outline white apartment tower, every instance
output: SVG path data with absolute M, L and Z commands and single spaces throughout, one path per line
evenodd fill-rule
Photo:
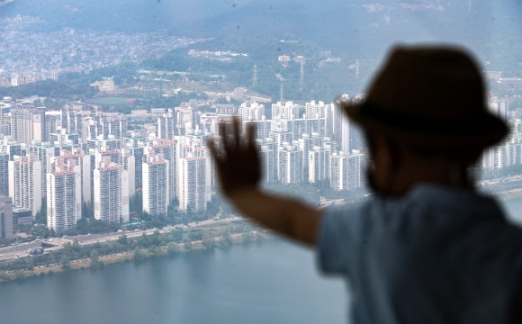
M 300 118 L 303 107 L 290 101 L 287 101 L 283 103 L 280 101 L 272 105 L 272 119 L 278 118 L 285 119 L 296 119 Z
M 334 141 L 340 143 L 341 141 L 341 126 L 344 119 L 346 119 L 341 110 L 338 106 L 332 103 L 326 106 L 326 127 L 325 136 L 330 138 Z
M 169 171 L 168 174 L 168 181 L 169 191 L 168 189 L 169 197 L 169 203 L 177 197 L 177 176 L 177 141 L 173 140 L 160 138 L 153 139 L 152 147 L 154 154 L 161 154 L 163 159 L 168 162 Z
M 4 195 L 0 195 L 0 239 L 13 239 L 15 236 L 13 232 L 13 212 L 12 201 L 11 197 Z
M 77 165 L 66 166 L 62 165 L 56 167 L 56 170 L 47 174 L 47 227 L 57 232 L 61 232 L 74 229 L 78 220 L 81 219 L 82 205 L 82 187 L 81 168 Z
M 116 163 L 108 161 L 99 162 L 98 168 L 94 169 L 94 215 L 95 219 L 104 221 L 110 223 L 125 223 L 129 221 L 129 212 L 128 171 L 122 169 L 120 165 Z
M 341 151 L 337 153 L 333 153 L 331 156 L 330 185 L 333 190 L 347 190 L 361 187 L 362 183 L 361 170 L 364 157 L 359 151 L 353 149 L 352 154 L 348 155 Z
M 240 118 L 243 122 L 258 120 L 261 120 L 263 116 L 265 116 L 265 106 L 254 101 L 246 101 L 241 104 L 238 110 L 238 114 Z
M 176 134 L 176 121 L 175 116 L 173 112 L 173 109 L 168 109 L 168 112 L 164 114 L 160 117 L 158 117 L 157 121 L 158 133 L 158 137 L 164 139 L 173 139 Z
M 130 198 L 134 196 L 136 192 L 136 168 L 135 157 L 132 149 L 125 147 L 120 150 L 121 152 L 122 158 L 121 158 L 123 170 L 128 171 L 128 190 Z
M 170 202 L 169 187 L 169 162 L 165 160 L 161 154 L 152 154 L 145 157 L 142 167 L 142 175 L 143 187 L 142 193 L 143 211 L 151 215 L 152 216 L 167 215 L 167 208 Z
M 340 149 L 344 152 L 350 152 L 351 147 L 350 142 L 350 122 L 348 118 L 344 117 L 341 122 L 340 135 L 340 142 L 341 146 Z
M 31 209 L 33 218 L 39 210 L 40 211 L 42 200 L 42 164 L 35 155 L 30 154 L 26 156 L 15 156 L 14 161 L 9 161 L 8 170 L 9 168 L 9 196 L 13 198 L 13 207 Z
M 60 148 L 51 146 L 49 142 L 36 142 L 32 145 L 28 145 L 28 152 L 36 156 L 39 161 L 41 161 L 41 171 L 42 173 L 41 178 L 43 182 L 42 187 L 43 192 L 41 197 L 45 197 L 47 190 L 46 179 L 46 175 L 49 171 L 50 173 L 51 158 L 59 154 Z
M 314 146 L 308 153 L 308 182 L 313 183 L 329 179 L 330 175 L 330 151 L 324 148 L 318 146 Z
M 348 162 L 347 169 L 347 189 L 351 189 L 360 188 L 362 185 L 362 176 L 361 178 L 362 170 L 362 166 L 364 162 L 364 155 L 358 150 L 352 150 L 352 154 L 348 157 L 347 162 Z
M 179 159 L 178 172 L 179 177 L 178 181 L 179 193 L 179 209 L 186 211 L 199 211 L 206 210 L 207 205 L 207 177 L 206 173 L 207 169 L 207 158 L 204 156 L 195 157 L 189 153 L 187 157 Z
M 312 102 L 308 102 L 305 104 L 306 118 L 309 119 L 321 119 L 326 117 L 326 113 L 327 107 L 329 105 L 325 105 L 325 103 L 321 101 L 317 102 L 314 100 L 310 101 Z
M 270 137 L 271 127 L 272 121 L 265 118 L 265 116 L 261 116 L 263 117 L 259 120 L 255 120 L 246 122 L 243 122 L 243 129 L 246 130 L 247 125 L 252 124 L 255 126 L 256 132 L 256 138 L 259 139 L 264 140 Z
M 262 167 L 262 181 L 268 183 L 275 182 L 277 179 L 276 151 L 277 149 L 273 143 L 272 139 L 268 138 L 264 142 L 260 140 L 257 141 L 258 145 L 260 145 L 260 156 Z
M 18 106 L 11 110 L 11 121 L 13 138 L 19 143 L 33 144 L 33 141 L 43 142 L 47 140 L 46 136 L 45 115 L 45 107 L 40 107 L 36 108 L 31 106 Z
M 0 153 L 0 195 L 8 196 L 9 194 L 9 179 L 8 175 L 9 175 L 8 169 L 9 161 L 9 155 L 4 153 Z
M 299 183 L 303 181 L 303 151 L 295 146 L 285 143 L 285 145 L 279 148 L 278 153 L 278 178 L 280 182 L 284 184 L 288 184 Z
M 63 159 L 62 164 L 66 164 L 79 166 L 81 178 L 81 202 L 88 204 L 92 202 L 92 176 L 91 176 L 94 157 L 93 155 L 83 154 L 81 149 L 76 148 L 71 151 L 65 150 L 60 150 L 60 156 L 53 157 L 50 159 L 51 163 L 51 167 L 49 172 L 56 172 L 56 166 L 60 164 L 56 162 L 61 160 L 59 159 Z

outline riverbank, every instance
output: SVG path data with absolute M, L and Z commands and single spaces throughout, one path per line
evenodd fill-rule
M 97 269 L 109 264 L 165 257 L 194 250 L 211 249 L 272 237 L 268 231 L 261 232 L 249 222 L 236 222 L 224 224 L 202 224 L 184 229 L 176 228 L 172 230 L 151 232 L 136 236 L 134 232 L 124 232 L 117 240 L 98 242 L 87 245 L 75 243 L 65 245 L 59 249 L 48 252 L 43 255 L 18 258 L 7 261 L 0 262 L 0 282 L 5 281 L 21 280 L 34 277 L 42 277 L 65 271 L 84 269 Z M 484 191 L 486 193 L 494 195 L 505 203 L 513 201 L 522 200 L 522 187 L 500 192 Z
M 0 271 L 0 283 L 17 280 L 23 280 L 36 277 L 43 277 L 66 271 L 86 269 L 97 269 L 112 264 L 133 261 L 141 261 L 152 258 L 158 258 L 175 255 L 192 251 L 219 248 L 225 248 L 230 245 L 235 244 L 240 244 L 268 239 L 274 236 L 267 231 L 260 231 L 255 230 L 247 232 L 232 234 L 224 236 L 217 236 L 209 240 L 197 240 L 180 243 L 170 242 L 166 245 L 143 248 L 100 256 L 97 258 L 83 258 L 70 261 L 65 267 L 63 263 L 54 263 L 47 265 L 37 266 L 32 269 L 4 271 Z

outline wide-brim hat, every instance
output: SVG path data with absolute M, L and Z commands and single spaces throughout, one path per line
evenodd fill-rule
M 452 151 L 461 150 L 481 150 L 499 142 L 510 132 L 506 122 L 488 111 L 483 80 L 477 64 L 465 50 L 459 48 L 446 46 L 420 46 L 414 47 L 398 46 L 393 48 L 381 70 L 375 76 L 364 99 L 348 102 L 340 100 L 338 104 L 347 115 L 367 132 L 394 138 L 406 144 L 436 150 Z

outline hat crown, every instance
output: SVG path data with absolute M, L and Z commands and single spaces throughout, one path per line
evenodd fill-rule
M 472 151 L 482 150 L 501 141 L 510 132 L 506 122 L 488 111 L 486 107 L 485 89 L 479 68 L 472 58 L 464 51 L 457 48 L 445 47 L 427 47 L 397 47 L 392 52 L 383 68 L 379 71 L 370 87 L 365 99 L 351 103 L 340 100 L 339 104 L 349 117 L 369 132 L 399 139 L 402 143 L 431 150 L 453 152 L 465 150 Z
M 377 75 L 368 92 L 367 100 L 380 108 L 389 112 L 432 120 L 464 120 L 485 113 L 485 93 L 483 81 L 477 65 L 465 52 L 453 48 L 437 47 L 428 47 L 409 49 L 402 47 L 397 47 L 390 56 L 387 62 Z

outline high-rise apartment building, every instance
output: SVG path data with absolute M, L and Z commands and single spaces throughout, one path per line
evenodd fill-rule
M 163 114 L 162 116 L 157 118 L 158 137 L 163 139 L 167 139 L 171 140 L 175 138 L 173 137 L 179 134 L 176 133 L 176 122 L 175 115 L 172 109 L 168 109 L 167 113 Z
M 14 156 L 20 156 L 25 155 L 25 153 L 20 144 L 14 140 L 12 136 L 5 136 L 0 139 L 0 150 L 2 154 L 8 154 L 9 156 L 9 160 L 14 160 Z
M 98 135 L 98 137 L 91 139 L 86 140 L 88 150 L 89 149 L 97 149 L 102 152 L 107 151 L 113 151 L 121 148 L 121 140 L 116 138 L 114 135 L 110 135 L 106 137 L 102 135 Z
M 94 156 L 89 154 L 84 154 L 80 148 L 76 148 L 71 151 L 64 149 L 60 151 L 60 155 L 55 157 L 51 158 L 51 168 L 50 172 L 54 172 L 57 170 L 56 166 L 62 165 L 79 166 L 80 170 L 81 180 L 81 202 L 88 204 L 92 203 L 92 173 L 95 165 L 94 160 Z
M 143 156 L 145 153 L 145 149 L 144 145 L 140 144 L 136 145 L 137 146 L 132 147 L 132 153 L 134 157 L 135 165 L 135 170 L 134 168 L 135 176 L 135 189 L 142 188 L 142 160 Z
M 332 103 L 327 105 L 325 111 L 326 127 L 325 136 L 330 137 L 333 141 L 337 142 L 341 142 L 341 129 L 342 121 L 346 118 L 339 107 Z
M 126 136 L 128 126 L 128 122 L 127 117 L 121 114 L 117 113 L 104 113 L 100 116 L 96 116 L 98 121 L 99 129 L 98 136 L 103 135 L 105 139 L 111 136 L 120 141 Z
M 135 158 L 132 149 L 125 147 L 120 150 L 121 152 L 121 158 L 123 170 L 128 171 L 128 186 L 129 198 L 131 198 L 135 195 L 136 191 L 136 183 Z
M 340 132 L 341 132 L 340 137 L 340 149 L 344 152 L 350 152 L 351 148 L 350 137 L 350 121 L 345 116 L 343 119 L 342 117 Z
M 49 141 L 49 137 L 51 133 L 56 133 L 61 127 L 62 120 L 61 111 L 57 110 L 53 110 L 51 111 L 46 111 L 45 114 L 45 126 L 44 130 L 45 134 L 44 139 L 45 137 L 45 141 Z
M 308 182 L 313 183 L 329 179 L 330 175 L 330 151 L 322 147 L 318 146 L 314 146 L 308 153 Z
M 346 190 L 360 188 L 362 184 L 361 170 L 364 163 L 364 155 L 357 150 L 353 150 L 351 154 L 346 154 L 342 151 L 331 154 L 330 186 L 333 190 Z
M 303 181 L 303 151 L 294 145 L 286 144 L 279 148 L 278 153 L 279 158 L 278 161 L 278 178 L 281 183 L 286 184 L 292 184 L 299 183 Z
M 75 133 L 69 133 L 64 129 L 60 129 L 60 131 L 53 131 L 48 135 L 49 141 L 51 146 L 56 146 L 60 147 L 67 146 L 78 147 L 80 143 L 80 139 L 79 134 Z
M 57 164 L 54 171 L 47 174 L 47 227 L 57 232 L 62 232 L 74 229 L 78 220 L 81 219 L 82 211 L 82 190 L 81 169 L 79 165 L 74 165 L 61 164 L 66 162 L 64 158 L 54 160 Z
M 348 156 L 347 161 L 347 189 L 354 189 L 362 187 L 362 179 L 361 175 L 362 167 L 364 163 L 364 155 L 358 150 L 352 150 L 352 153 Z
M 245 131 L 248 124 L 252 124 L 255 126 L 256 132 L 256 138 L 262 140 L 264 140 L 270 137 L 271 127 L 271 120 L 267 120 L 264 116 L 259 120 L 255 120 L 246 122 L 243 122 L 243 129 L 245 129 Z
M 15 236 L 13 232 L 13 215 L 12 198 L 4 195 L 0 195 L 0 239 L 13 239 Z
M 161 154 L 163 159 L 168 162 L 169 172 L 168 171 L 169 199 L 169 203 L 173 200 L 177 198 L 177 151 L 176 153 L 177 146 L 177 142 L 174 140 L 165 139 L 161 138 L 157 138 L 153 140 L 153 144 L 151 147 L 155 155 L 156 154 Z
M 122 169 L 120 165 L 116 163 L 108 161 L 102 161 L 94 171 L 94 181 L 93 185 L 94 191 L 94 215 L 95 219 L 117 224 L 121 223 L 125 223 L 129 221 L 129 204 L 128 181 L 128 172 Z
M 272 104 L 272 119 L 280 118 L 281 119 L 296 119 L 300 118 L 304 107 L 301 106 L 290 101 L 283 102 L 279 101 L 279 102 Z
M 176 134 L 181 135 L 186 135 L 191 134 L 195 128 L 196 124 L 196 118 L 197 114 L 193 108 L 189 106 L 184 106 L 180 107 L 176 107 L 175 110 L 176 130 Z
M 9 176 L 8 167 L 9 159 L 9 155 L 4 153 L 0 153 L 0 195 L 8 196 L 9 194 Z
M 169 162 L 164 159 L 162 154 L 152 154 L 145 156 L 142 168 L 143 176 L 142 175 L 143 182 L 142 195 L 143 211 L 153 216 L 167 215 L 167 208 L 170 202 L 169 187 Z
M 83 128 L 84 118 L 89 116 L 90 112 L 88 111 L 82 111 L 82 107 L 79 105 L 73 105 L 73 107 L 65 106 L 67 107 L 62 108 L 61 113 L 61 128 L 65 130 L 68 133 L 73 133 L 78 134 L 79 138 L 83 141 L 87 139 L 83 137 Z
M 9 196 L 13 198 L 13 208 L 25 208 L 31 210 L 33 218 L 41 209 L 43 188 L 42 173 L 42 164 L 35 155 L 30 154 L 26 156 L 19 156 L 15 157 L 14 161 L 9 161 Z
M 44 142 L 47 140 L 46 135 L 46 130 L 45 107 L 40 107 L 36 108 L 31 106 L 16 106 L 11 111 L 11 124 L 12 130 L 11 130 L 13 138 L 19 143 L 31 144 L 35 141 Z
M 261 120 L 265 115 L 265 106 L 254 101 L 246 101 L 241 104 L 238 111 L 239 118 L 244 122 L 252 121 L 257 120 Z
M 38 160 L 40 160 L 42 165 L 41 168 L 42 176 L 41 174 L 42 184 L 42 197 L 45 197 L 47 192 L 47 186 L 46 182 L 47 180 L 46 175 L 51 169 L 51 159 L 52 157 L 60 155 L 61 148 L 57 146 L 51 146 L 49 142 L 36 142 L 32 145 L 28 145 L 28 153 L 32 154 L 36 156 Z M 70 149 L 73 147 L 69 146 L 66 148 Z
M 262 181 L 269 183 L 277 181 L 277 165 L 276 161 L 277 149 L 274 144 L 273 140 L 268 137 L 265 141 L 259 140 L 257 142 L 260 147 L 259 151 L 262 168 Z
M 194 157 L 190 153 L 187 157 L 179 159 L 178 170 L 179 180 L 178 178 L 179 198 L 179 209 L 186 211 L 199 211 L 206 210 L 207 204 L 207 181 L 206 176 L 207 158 L 203 156 Z
M 322 101 L 317 102 L 314 100 L 305 104 L 305 115 L 307 119 L 321 119 L 326 118 L 326 110 L 328 109 L 328 105 L 327 105 Z

